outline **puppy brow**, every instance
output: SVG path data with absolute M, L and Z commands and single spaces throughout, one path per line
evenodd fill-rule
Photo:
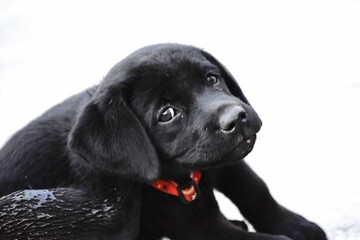
M 203 68 L 206 73 L 211 73 L 215 74 L 220 75 L 220 71 L 221 72 L 218 66 L 208 63 L 206 64 L 205 65 L 204 63 Z
M 169 93 L 165 93 L 163 97 L 166 102 L 172 102 L 174 99 L 174 97 Z

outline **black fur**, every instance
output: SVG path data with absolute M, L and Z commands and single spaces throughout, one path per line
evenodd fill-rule
M 165 236 L 175 240 L 225 239 L 289 239 L 278 235 L 284 235 L 296 240 L 326 240 L 325 233 L 315 224 L 281 206 L 272 198 L 266 185 L 249 167 L 242 159 L 252 150 L 261 121 L 229 71 L 210 54 L 194 47 L 175 44 L 160 44 L 142 48 L 115 65 L 100 84 L 68 99 L 48 111 L 15 134 L 0 151 L 0 197 L 0 214 L 13 213 L 20 206 L 23 211 L 32 213 L 25 216 L 30 223 L 36 212 L 54 211 L 60 216 L 67 213 L 54 205 L 62 206 L 67 210 L 81 208 L 86 203 L 87 208 L 93 199 L 94 210 L 79 211 L 77 227 L 68 226 L 66 221 L 53 223 L 60 226 L 50 238 L 67 239 L 64 235 L 57 235 L 56 231 L 69 233 L 68 239 L 79 233 L 77 239 L 158 239 Z M 203 196 L 186 205 L 177 198 L 154 189 L 149 184 L 157 179 L 169 179 L 182 183 L 186 183 L 192 170 L 200 170 L 204 174 L 199 185 Z M 234 202 L 241 212 L 259 233 L 246 232 L 240 225 L 228 220 L 221 214 L 213 192 L 215 188 L 222 192 Z M 18 200 L 16 196 L 27 193 L 23 189 L 43 189 L 50 188 L 54 197 L 43 202 L 34 210 L 33 199 Z M 90 228 L 84 219 L 93 213 L 105 213 L 106 208 L 100 207 L 109 200 L 116 211 L 109 213 L 106 223 L 100 228 Z M 42 230 L 35 227 L 42 223 L 38 218 L 35 223 L 17 235 L 33 237 Z M 0 220 L 0 236 L 11 237 L 11 224 Z M 169 107 L 173 108 L 174 117 L 170 122 L 159 121 L 162 112 Z M 2 203 L 16 202 L 16 209 L 1 209 Z M 82 194 L 77 198 L 72 197 L 78 192 Z

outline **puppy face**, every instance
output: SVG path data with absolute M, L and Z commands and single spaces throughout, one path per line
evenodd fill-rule
M 158 153 L 162 168 L 167 169 L 203 169 L 229 163 L 244 158 L 252 149 L 255 142 L 255 135 L 260 130 L 261 122 L 258 116 L 239 89 L 231 89 L 236 82 L 223 66 L 208 54 L 196 48 L 173 45 L 164 45 L 152 50 L 146 51 L 131 71 L 132 80 L 128 85 L 129 99 L 129 104 L 146 129 Z
M 77 161 L 87 164 L 90 168 L 110 174 L 147 182 L 151 182 L 159 177 L 160 170 L 165 171 L 199 170 L 229 163 L 243 158 L 251 151 L 255 141 L 255 136 L 262 124 L 258 116 L 249 104 L 235 80 L 227 70 L 211 55 L 197 48 L 174 44 L 161 44 L 145 47 L 131 54 L 112 68 L 80 113 L 69 135 L 68 146 Z

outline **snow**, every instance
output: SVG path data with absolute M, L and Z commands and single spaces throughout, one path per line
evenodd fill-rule
M 70 95 L 99 82 L 112 65 L 133 51 L 145 45 L 162 42 L 176 42 L 199 46 L 210 52 L 223 62 L 238 80 L 247 97 L 258 112 L 264 123 L 253 151 L 246 160 L 267 183 L 276 199 L 285 206 L 320 224 L 326 231 L 331 240 L 360 240 L 360 177 L 359 173 L 360 111 L 360 0 L 314 0 L 292 1 L 281 0 L 231 1 L 167 1 L 163 0 L 145 1 L 92 1 L 0 0 L 0 146 L 16 131 L 48 108 Z M 229 218 L 240 218 L 237 209 L 219 193 L 218 196 L 222 209 Z
M 51 200 L 51 201 L 56 199 L 52 191 L 45 189 L 41 189 L 43 190 L 26 190 L 16 193 L 16 195 L 14 197 L 15 201 L 20 203 L 21 201 L 26 200 L 33 200 L 38 201 L 36 205 L 33 206 L 33 208 L 37 208 L 41 207 L 41 205 Z

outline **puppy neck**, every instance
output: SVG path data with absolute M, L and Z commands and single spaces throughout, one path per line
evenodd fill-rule
M 174 171 L 170 172 L 164 171 L 161 175 L 160 179 L 166 179 L 174 181 L 181 185 L 184 184 L 188 183 L 191 178 L 190 175 L 191 175 L 191 171 L 190 170 L 188 171 Z

